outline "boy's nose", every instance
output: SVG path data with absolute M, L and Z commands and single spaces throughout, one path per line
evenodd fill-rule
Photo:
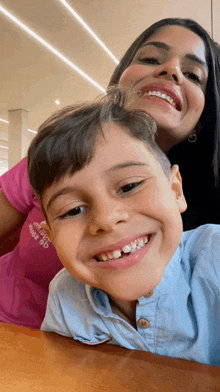
M 164 79 L 171 80 L 176 84 L 181 85 L 183 81 L 183 75 L 179 65 L 179 61 L 177 59 L 173 59 L 168 62 L 166 62 L 162 64 L 156 69 L 155 74 L 156 72 L 155 76 L 158 78 Z
M 128 219 L 128 211 L 122 206 L 120 202 L 110 203 L 103 200 L 103 201 L 94 206 L 93 213 L 91 216 L 91 220 L 89 226 L 89 231 L 90 235 L 96 235 L 101 234 L 105 232 L 110 232 L 114 230 L 118 224 L 125 223 Z

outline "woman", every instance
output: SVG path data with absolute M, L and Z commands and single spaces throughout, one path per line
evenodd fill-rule
M 220 202 L 218 181 L 219 165 L 218 147 L 219 143 L 219 64 L 219 49 L 203 28 L 193 21 L 181 19 L 165 19 L 156 23 L 149 28 L 131 45 L 111 78 L 110 85 L 134 87 L 140 91 L 141 95 L 137 101 L 137 107 L 148 111 L 156 120 L 158 127 L 157 143 L 168 155 L 172 163 L 179 164 L 183 179 L 183 186 L 189 209 L 183 215 L 185 231 L 206 223 L 220 223 Z M 4 237 L 19 226 L 27 214 L 27 219 L 23 225 L 19 242 L 14 251 L 1 258 L 1 280 L 0 321 L 39 328 L 45 311 L 49 282 L 61 267 L 60 263 L 54 250 L 39 225 L 43 218 L 38 202 L 34 196 L 27 178 L 25 159 L 0 178 L 0 213 L 3 218 L 0 225 L 0 236 Z
M 154 24 L 142 33 L 127 51 L 114 73 L 110 81 L 110 86 L 117 84 L 124 86 L 139 88 L 142 95 L 137 102 L 138 107 L 149 112 L 156 120 L 158 127 L 157 143 L 168 156 L 173 164 L 179 164 L 183 180 L 183 187 L 188 206 L 187 211 L 183 214 L 184 230 L 192 229 L 206 223 L 220 223 L 220 208 L 219 175 L 220 161 L 219 154 L 220 132 L 220 105 L 219 100 L 220 88 L 219 71 L 220 53 L 219 46 L 210 37 L 207 32 L 194 21 L 184 19 L 168 18 Z M 168 94 L 169 98 L 162 99 L 152 94 L 152 91 Z M 165 99 L 174 99 L 176 107 L 172 107 L 173 101 L 166 102 Z

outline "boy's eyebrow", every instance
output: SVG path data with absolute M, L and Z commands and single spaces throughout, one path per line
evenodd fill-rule
M 147 167 L 150 165 L 145 162 L 140 162 L 128 161 L 120 164 L 116 164 L 106 171 L 109 172 L 111 172 L 133 166 L 143 166 Z M 46 207 L 47 212 L 55 200 L 55 199 L 60 196 L 63 195 L 73 192 L 73 187 L 66 187 L 54 193 L 52 197 L 50 199 Z
M 120 164 L 117 164 L 113 166 L 109 169 L 108 168 L 107 172 L 110 172 L 122 169 L 133 166 L 147 166 L 147 167 L 150 165 L 145 162 L 141 162 L 127 161 L 128 162 L 124 162 Z
M 152 42 L 147 42 L 142 45 L 141 48 L 145 46 L 154 46 L 160 49 L 165 49 L 163 50 L 169 51 L 170 50 L 170 46 L 167 44 L 162 42 L 156 41 L 150 41 Z M 184 57 L 188 58 L 188 59 L 193 61 L 203 66 L 208 70 L 208 66 L 206 62 L 201 59 L 201 58 L 194 54 L 189 53 L 184 56 Z
M 62 195 L 70 193 L 74 190 L 73 189 L 72 187 L 66 187 L 54 193 L 52 197 L 50 199 L 46 207 L 46 210 L 48 210 L 51 206 L 53 202 L 54 202 L 56 198 Z

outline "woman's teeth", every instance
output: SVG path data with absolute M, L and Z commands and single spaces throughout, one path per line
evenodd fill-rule
M 167 101 L 176 109 L 176 104 L 175 102 L 170 96 L 163 92 L 157 91 L 149 91 L 144 94 L 144 95 L 153 96 L 155 96 L 163 99 Z
M 102 253 L 98 255 L 95 257 L 97 261 L 102 262 L 108 261 L 109 260 L 121 258 L 125 256 L 126 253 L 126 257 L 127 256 L 132 253 L 134 253 L 138 250 L 144 247 L 149 241 L 149 236 L 145 236 L 136 240 L 131 242 L 131 243 L 124 246 L 123 248 L 115 250 L 111 252 Z

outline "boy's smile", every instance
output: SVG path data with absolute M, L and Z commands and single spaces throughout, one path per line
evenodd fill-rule
M 94 156 L 89 164 L 71 176 L 65 176 L 53 184 L 44 191 L 42 199 L 50 227 L 45 223 L 41 224 L 51 239 L 64 266 L 74 277 L 88 285 L 96 287 L 105 291 L 114 299 L 125 301 L 134 301 L 155 288 L 159 283 L 166 267 L 179 245 L 182 233 L 182 222 L 180 213 L 186 209 L 186 203 L 182 192 L 181 179 L 176 165 L 172 169 L 170 179 L 167 178 L 160 164 L 144 143 L 132 137 L 116 124 L 110 123 L 103 126 L 105 140 L 101 135 L 97 140 Z
M 125 239 L 114 245 L 103 249 L 97 253 L 94 257 L 95 260 L 102 263 L 103 268 L 116 269 L 124 269 L 128 268 L 132 265 L 138 263 L 142 259 L 144 255 L 148 250 L 150 246 L 148 244 L 151 239 L 151 244 L 152 242 L 153 234 L 143 234 L 142 236 L 140 235 L 130 238 Z

